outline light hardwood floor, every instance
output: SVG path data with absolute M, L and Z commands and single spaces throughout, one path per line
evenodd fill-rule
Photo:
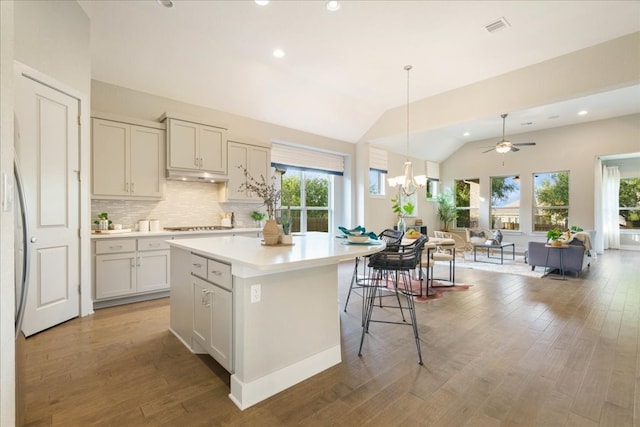
M 588 272 L 565 281 L 500 274 L 457 268 L 456 281 L 473 286 L 467 291 L 446 293 L 443 299 L 416 305 L 425 366 L 419 366 L 410 327 L 372 323 L 361 358 L 357 356 L 360 334 L 360 297 L 354 297 L 346 314 L 340 309 L 344 362 L 243 412 L 228 399 L 229 375 L 208 357 L 193 355 L 168 331 L 169 318 L 168 299 L 98 310 L 94 315 L 76 319 L 25 340 L 26 426 L 149 425 L 190 426 L 244 425 L 251 426 L 331 425 L 348 426 L 627 426 L 640 425 L 640 362 L 638 347 L 640 320 L 640 252 L 611 251 L 599 256 Z M 340 266 L 340 295 L 344 300 L 351 272 L 351 263 Z

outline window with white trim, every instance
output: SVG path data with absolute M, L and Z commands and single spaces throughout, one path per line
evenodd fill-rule
M 563 231 L 568 229 L 569 208 L 569 171 L 557 171 L 559 172 L 535 173 L 533 177 L 533 231 L 547 231 L 554 228 L 557 228 Z
M 369 194 L 373 196 L 384 196 L 386 193 L 385 189 L 386 187 L 386 178 L 388 171 L 388 166 L 387 151 L 374 147 L 369 147 Z
M 454 180 L 454 202 L 457 209 L 457 217 L 455 222 L 456 228 L 477 228 L 479 223 L 479 208 L 480 200 L 479 196 L 480 192 L 479 190 L 480 182 L 479 178 L 472 178 L 474 179 Z
M 520 230 L 520 179 L 518 175 L 510 175 L 512 176 L 491 177 L 491 228 L 495 229 L 516 230 Z

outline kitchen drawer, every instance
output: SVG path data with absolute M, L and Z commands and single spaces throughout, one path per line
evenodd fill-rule
M 227 264 L 215 260 L 209 259 L 207 261 L 207 280 L 229 290 L 232 290 L 231 266 Z
M 169 244 L 165 241 L 168 239 L 164 238 L 150 238 L 138 239 L 138 251 L 161 250 L 165 249 L 169 249 Z
M 202 278 L 207 278 L 207 259 L 203 257 L 193 254 L 191 254 L 191 273 Z
M 98 254 L 121 253 L 122 252 L 136 252 L 136 239 L 104 239 L 95 241 L 95 253 Z

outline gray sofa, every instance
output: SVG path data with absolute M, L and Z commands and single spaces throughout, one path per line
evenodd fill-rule
M 569 244 L 569 247 L 565 249 L 550 249 L 546 247 L 544 242 L 528 242 L 527 261 L 533 271 L 536 267 L 556 269 L 560 269 L 560 251 L 563 251 L 563 261 L 565 273 L 574 273 L 577 277 L 582 270 L 590 266 L 590 259 L 589 251 L 585 250 L 583 242 L 577 239 L 573 239 Z M 547 258 L 547 252 L 549 257 L 547 266 L 545 264 Z

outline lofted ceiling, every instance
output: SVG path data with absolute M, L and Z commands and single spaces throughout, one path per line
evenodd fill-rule
M 473 84 L 635 32 L 640 31 L 640 1 L 342 1 L 339 11 L 329 13 L 323 1 L 272 1 L 266 6 L 259 6 L 253 1 L 204 1 L 174 0 L 174 8 L 166 8 L 155 1 L 78 1 L 91 20 L 92 78 L 97 80 L 352 143 L 362 140 L 367 131 L 388 111 L 405 105 L 407 94 L 405 64 L 412 64 L 410 91 L 411 102 Z M 640 112 L 640 89 L 638 85 L 509 113 L 506 135 Z M 450 126 L 430 126 L 428 133 L 412 137 L 437 139 L 438 144 L 426 154 L 412 149 L 412 156 L 442 161 L 466 142 L 501 137 L 502 121 L 498 114 Z M 406 125 L 400 122 L 391 132 L 376 139 L 376 144 L 404 154 Z M 502 17 L 509 23 L 504 29 L 491 33 L 484 27 Z M 276 47 L 284 50 L 285 57 L 277 59 L 271 54 Z M 577 110 L 588 108 L 589 116 L 577 116 Z

